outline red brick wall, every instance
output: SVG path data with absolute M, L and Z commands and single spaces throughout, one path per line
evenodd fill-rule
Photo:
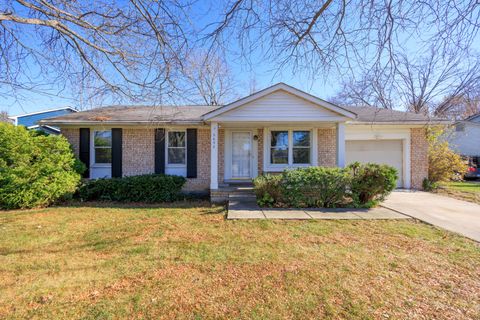
M 411 136 L 411 187 L 415 189 L 422 189 L 422 183 L 424 179 L 428 177 L 428 143 L 426 137 L 426 129 L 422 128 L 410 128 Z
M 336 129 L 318 129 L 318 165 L 321 166 L 332 167 L 336 166 Z
M 74 153 L 78 158 L 79 156 L 79 144 L 80 136 L 79 138 L 80 133 L 78 132 L 81 131 L 77 128 L 61 128 L 61 133 L 69 142 L 72 146 L 74 151 Z
M 145 129 L 129 128 L 123 128 L 122 133 L 122 170 L 123 176 L 130 176 L 146 174 L 150 174 L 155 172 L 154 153 L 154 135 L 155 130 L 152 128 Z
M 264 164 L 264 129 L 258 129 L 257 135 L 258 139 L 257 141 L 258 153 L 258 158 L 257 156 L 258 164 L 258 175 L 262 175 L 264 170 L 263 166 Z
M 220 184 L 224 182 L 224 176 L 225 170 L 224 165 L 225 161 L 224 157 L 225 151 L 225 129 L 220 129 L 219 127 L 218 134 L 218 183 Z M 210 162 L 209 165 L 210 167 Z

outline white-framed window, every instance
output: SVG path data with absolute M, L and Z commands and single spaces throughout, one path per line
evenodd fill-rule
M 275 166 L 296 166 L 309 165 L 311 164 L 312 144 L 312 134 L 310 130 L 270 130 L 270 146 L 269 150 L 270 152 L 269 157 L 270 165 Z
M 186 163 L 186 131 L 167 131 L 167 144 L 166 142 L 167 150 L 166 154 L 167 160 L 167 165 L 184 166 Z
M 94 160 L 93 158 L 95 164 L 111 164 L 112 160 L 112 151 L 111 153 L 112 145 L 112 137 L 111 130 L 104 130 L 100 131 L 94 131 L 93 137 L 94 143 L 93 145 L 94 149 Z

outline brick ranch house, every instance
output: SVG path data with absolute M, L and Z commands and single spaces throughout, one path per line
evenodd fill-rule
M 63 135 L 70 141 L 76 154 L 88 167 L 86 178 L 117 177 L 155 173 L 161 173 L 185 176 L 187 180 L 184 190 L 188 192 L 209 192 L 215 200 L 221 200 L 221 188 L 233 182 L 249 181 L 262 173 L 279 172 L 287 168 L 311 166 L 344 166 L 353 161 L 384 163 L 396 167 L 399 173 L 398 187 L 420 189 L 428 172 L 426 126 L 432 123 L 432 119 L 419 114 L 367 107 L 340 107 L 285 84 L 280 83 L 224 106 L 113 106 L 70 114 L 44 120 L 41 123 L 60 127 Z

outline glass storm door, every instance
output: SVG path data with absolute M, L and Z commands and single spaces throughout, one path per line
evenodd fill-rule
M 251 161 L 252 143 L 251 132 L 232 132 L 232 168 L 231 166 L 232 174 L 232 178 L 251 178 Z

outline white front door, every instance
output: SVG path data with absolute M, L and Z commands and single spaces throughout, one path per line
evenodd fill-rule
M 240 131 L 236 132 L 232 132 L 232 152 L 231 175 L 232 179 L 245 179 L 252 178 L 251 169 L 252 142 L 252 136 L 251 132 L 247 131 Z

